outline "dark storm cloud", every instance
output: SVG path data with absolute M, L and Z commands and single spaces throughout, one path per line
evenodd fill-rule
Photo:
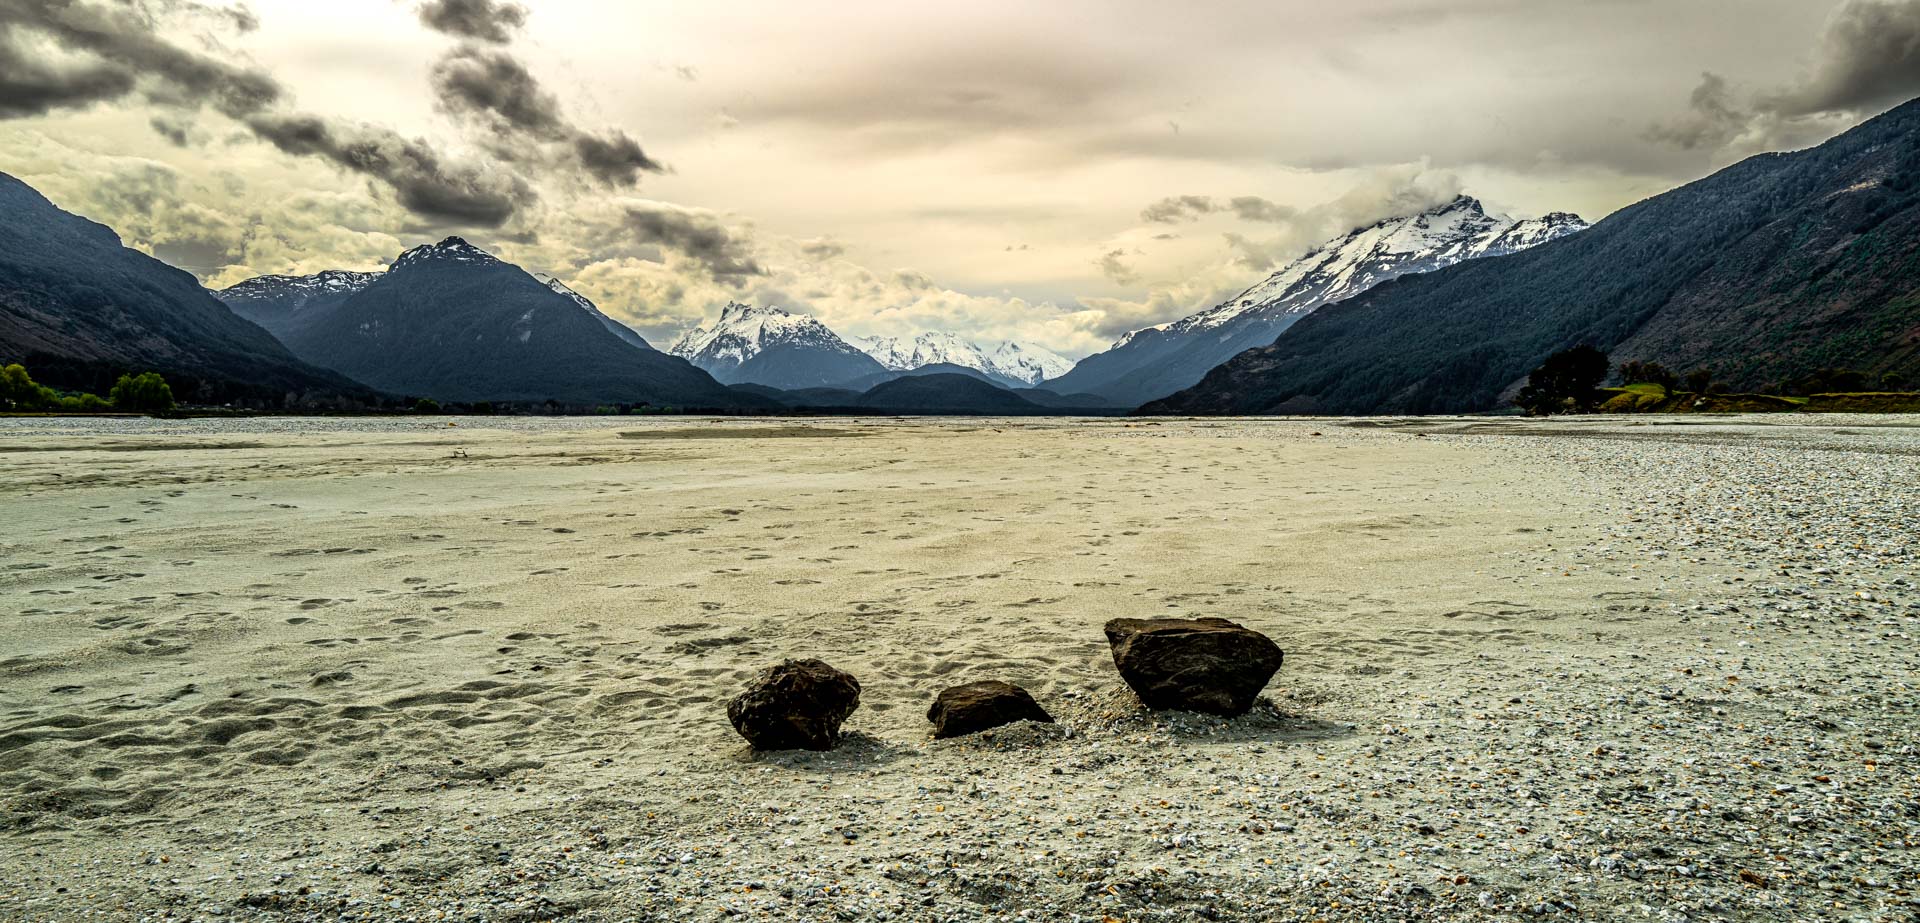
M 83 0 L 0 0 L 0 117 L 18 117 L 123 98 L 135 93 L 164 110 L 149 119 L 155 130 L 178 145 L 191 142 L 191 113 L 206 106 L 242 123 L 257 137 L 289 154 L 315 157 L 387 184 L 403 207 L 428 220 L 497 227 L 533 197 L 525 180 L 446 160 L 428 144 L 376 127 L 333 122 L 320 116 L 284 110 L 282 88 L 269 74 L 171 43 L 160 34 L 164 16 L 178 13 L 216 19 L 243 30 L 254 25 L 250 16 L 191 3 L 137 0 L 96 3 Z
M 433 67 L 429 78 L 437 99 L 449 112 L 485 120 L 496 133 L 506 136 L 522 133 L 541 140 L 564 140 L 572 131 L 561 116 L 559 103 L 518 60 L 503 51 L 463 45 L 440 59 Z
M 573 165 L 606 186 L 633 187 L 643 172 L 663 172 L 665 167 L 647 155 L 635 139 L 617 130 L 595 135 L 577 127 L 565 117 L 557 97 L 545 90 L 524 64 L 504 50 L 463 45 L 447 53 L 433 67 L 429 79 L 440 106 L 449 113 L 478 124 L 490 133 L 489 148 L 504 159 L 536 161 L 549 146 L 560 149 Z
M 1690 95 L 1686 113 L 1651 126 L 1646 137 L 1682 149 L 1716 149 L 1736 144 L 1758 148 L 1788 147 L 1825 137 L 1834 116 L 1870 114 L 1920 95 L 1920 0 L 1846 0 L 1829 16 L 1807 73 L 1788 85 L 1743 98 L 1723 75 L 1707 71 Z
M 172 44 L 157 34 L 161 14 L 178 10 L 205 11 L 196 4 L 157 5 L 136 0 L 104 4 L 64 0 L 0 0 L 0 116 L 17 117 L 118 99 L 139 90 L 151 101 L 164 105 L 209 106 L 237 118 L 265 109 L 281 97 L 280 86 L 268 75 Z
M 635 241 L 675 251 L 696 261 L 718 280 L 737 284 L 749 277 L 763 275 L 764 271 L 754 258 L 750 241 L 733 233 L 714 216 L 659 203 L 627 207 L 624 224 Z
M 1777 96 L 1763 99 L 1762 106 L 1787 116 L 1816 114 L 1841 110 L 1856 111 L 1877 110 L 1920 95 L 1920 0 L 1852 0 L 1838 8 L 1827 23 L 1812 71 L 1800 84 Z
M 528 15 L 527 8 L 514 3 L 498 3 L 493 0 L 429 0 L 419 7 L 419 16 L 422 24 L 436 31 L 456 37 L 498 44 L 510 43 L 514 32 L 524 26 Z
M 576 133 L 572 141 L 575 154 L 582 169 L 605 185 L 619 187 L 631 187 L 637 184 L 640 172 L 663 172 L 665 167 L 648 156 L 633 138 L 615 129 L 604 136 Z
M 1185 195 L 1165 198 L 1150 205 L 1142 211 L 1140 216 L 1142 220 L 1155 223 L 1174 223 L 1197 220 L 1201 216 L 1217 210 L 1213 200 L 1206 196 Z
M 5 35 L 0 35 L 0 117 L 15 118 L 42 115 L 55 109 L 79 107 L 124 96 L 133 91 L 136 77 L 126 68 L 115 65 L 89 63 L 62 67 L 36 60 L 25 52 L 20 36 L 9 28 Z
M 534 197 L 523 179 L 471 165 L 446 162 L 431 146 L 376 126 L 336 123 L 311 115 L 260 115 L 247 122 L 256 135 L 289 154 L 322 158 L 346 170 L 376 179 L 390 187 L 401 205 L 421 217 L 440 222 L 498 228 Z

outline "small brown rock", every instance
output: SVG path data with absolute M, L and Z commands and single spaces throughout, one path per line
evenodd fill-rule
M 976 733 L 1021 720 L 1051 723 L 1055 720 L 1033 698 L 1024 688 L 1003 681 L 987 680 L 949 688 L 939 693 L 928 714 L 928 720 L 934 724 L 935 738 L 952 738 Z

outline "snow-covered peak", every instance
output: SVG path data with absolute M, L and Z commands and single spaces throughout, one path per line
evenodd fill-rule
M 1032 385 L 1038 385 L 1047 380 L 1063 375 L 1073 367 L 1074 362 L 1035 344 L 1004 340 L 989 357 L 990 371 Z
M 438 243 L 414 247 L 400 254 L 389 267 L 394 270 L 407 266 L 431 262 L 460 262 L 478 264 L 493 264 L 502 263 L 497 258 L 457 236 L 449 236 Z
M 380 277 L 378 272 L 359 272 L 340 270 L 329 270 L 307 276 L 265 275 L 245 280 L 219 292 L 222 298 L 285 299 L 295 308 L 316 296 L 356 293 Z
M 844 340 L 811 315 L 791 312 L 776 306 L 759 306 L 730 302 L 712 327 L 699 326 L 686 331 L 668 351 L 674 355 L 704 362 L 743 362 L 775 346 L 788 345 L 854 351 Z
M 1005 341 L 990 350 L 949 332 L 925 332 L 908 341 L 898 337 L 855 338 L 852 342 L 890 370 L 903 371 L 939 364 L 947 364 L 970 368 L 1029 385 L 1063 374 L 1072 367 L 1072 362 L 1035 344 Z
M 1508 255 L 1587 228 L 1586 222 L 1569 213 L 1555 213 L 1539 219 L 1518 220 L 1502 215 L 1488 215 L 1479 201 L 1464 194 L 1453 201 L 1415 214 L 1388 219 L 1327 242 L 1274 272 L 1269 277 L 1226 302 L 1177 321 L 1154 328 L 1174 335 L 1196 333 L 1225 325 L 1245 315 L 1305 314 L 1326 304 L 1344 300 L 1398 276 L 1433 271 L 1472 258 Z M 1142 331 L 1134 331 L 1115 345 L 1124 345 Z

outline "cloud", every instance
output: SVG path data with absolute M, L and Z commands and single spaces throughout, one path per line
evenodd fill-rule
M 1210 197 L 1198 195 L 1183 195 L 1161 199 L 1142 211 L 1140 217 L 1146 222 L 1171 224 L 1196 221 L 1205 215 L 1229 211 L 1242 221 L 1269 223 L 1280 223 L 1294 218 L 1298 213 L 1295 209 L 1275 203 L 1258 196 L 1236 196 L 1222 204 Z
M 560 114 L 559 103 L 518 60 L 501 50 L 462 45 L 435 62 L 430 72 L 430 83 L 438 102 L 449 112 L 485 122 L 490 129 L 504 139 L 526 134 L 541 140 L 565 140 L 572 131 Z
M 802 241 L 800 247 L 801 252 L 808 260 L 821 261 L 837 258 L 845 254 L 846 248 L 842 243 L 828 238 L 817 238 L 810 240 Z
M 1183 195 L 1161 199 L 1141 211 L 1140 216 L 1143 221 L 1155 223 L 1178 223 L 1184 221 L 1193 221 L 1202 216 L 1216 211 L 1217 207 L 1210 197 L 1195 195 Z
M 1114 249 L 1103 254 L 1095 263 L 1105 277 L 1117 285 L 1131 285 L 1139 279 L 1136 271 L 1123 260 L 1127 253 L 1121 249 Z
M 1718 73 L 1706 72 L 1701 75 L 1701 81 L 1691 93 L 1687 113 L 1654 125 L 1646 132 L 1649 139 L 1666 143 L 1682 149 L 1715 148 L 1725 144 L 1744 130 L 1755 114 L 1741 108 L 1734 100 L 1728 81 Z
M 405 208 L 428 220 L 497 227 L 535 197 L 527 181 L 475 165 L 451 162 L 423 140 L 409 139 L 383 128 L 345 123 L 284 108 L 284 90 L 269 74 L 176 45 L 161 35 L 160 25 L 175 18 L 213 20 L 244 31 L 255 24 L 250 15 L 180 0 L 121 0 L 108 4 L 76 0 L 5 0 L 0 3 L 0 116 L 13 117 L 114 100 L 136 93 L 161 110 L 149 117 L 153 128 L 176 145 L 192 142 L 192 114 L 205 106 L 240 122 L 256 137 L 289 154 L 315 157 L 386 184 Z
M 712 213 L 658 202 L 627 206 L 624 218 L 625 227 L 635 241 L 644 244 L 656 245 L 681 254 L 701 266 L 715 279 L 737 284 L 749 277 L 764 275 L 765 271 L 754 258 L 751 240 L 733 233 Z
M 1277 204 L 1257 196 L 1241 196 L 1231 199 L 1229 206 L 1242 221 L 1276 223 L 1290 220 L 1298 214 L 1297 210 L 1290 207 Z
M 1761 108 L 1789 117 L 1842 111 L 1859 112 L 1875 111 L 1920 95 L 1920 0 L 1849 0 L 1834 10 L 1823 31 L 1810 73 L 1786 91 L 1762 97 Z
M 13 118 L 119 99 L 138 91 L 154 104 L 195 107 L 206 104 L 229 116 L 239 117 L 263 110 L 281 97 L 281 87 L 268 75 L 179 47 L 158 35 L 163 20 L 176 13 L 206 13 L 210 8 L 185 1 L 164 3 L 129 0 L 108 4 L 46 0 L 8 0 L 0 5 L 0 116 Z
M 1707 71 L 1691 93 L 1685 113 L 1651 124 L 1644 137 L 1671 147 L 1743 153 L 1800 146 L 1829 136 L 1847 121 L 1920 95 L 1920 0 L 1845 0 L 1828 16 L 1808 70 L 1791 83 L 1744 96 L 1722 75 Z
M 517 3 L 499 3 L 494 0 L 428 0 L 419 7 L 419 17 L 422 24 L 438 32 L 460 38 L 503 45 L 511 41 L 515 32 L 525 25 L 529 10 Z
M 253 133 L 287 154 L 318 157 L 349 171 L 381 181 L 392 189 L 399 203 L 418 216 L 440 222 L 487 227 L 500 227 L 535 196 L 524 178 L 466 163 L 448 163 L 426 142 L 406 138 L 384 127 L 331 122 L 318 116 L 299 114 L 262 114 L 246 121 Z
M 664 172 L 666 168 L 646 154 L 635 140 L 624 133 L 614 130 L 601 137 L 581 132 L 575 133 L 572 140 L 574 152 L 583 170 L 605 185 L 617 187 L 631 187 L 637 184 L 641 172 Z
M 664 172 L 664 166 L 647 155 L 635 139 L 616 129 L 597 135 L 578 128 L 565 117 L 557 97 L 545 90 L 524 64 L 504 50 L 462 44 L 438 60 L 430 71 L 430 84 L 442 109 L 479 126 L 489 133 L 487 148 L 506 161 L 538 162 L 558 156 L 603 185 L 627 189 L 637 184 L 641 172 Z

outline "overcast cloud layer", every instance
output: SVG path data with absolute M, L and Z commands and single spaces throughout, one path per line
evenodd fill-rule
M 1811 145 L 1920 93 L 1920 0 L 1378 0 L 1363 4 L 1237 0 L 1195 6 L 1131 0 L 1046 3 L 715 3 L 465 0 L 273 0 L 0 0 L 0 167 L 217 287 L 259 273 L 378 267 L 407 246 L 456 232 L 532 270 L 551 271 L 658 340 L 740 298 L 809 310 L 850 335 L 947 329 L 984 339 L 1026 338 L 1073 355 L 1221 300 L 1321 239 L 1466 192 L 1518 216 L 1570 209 L 1592 219 L 1757 152 Z

